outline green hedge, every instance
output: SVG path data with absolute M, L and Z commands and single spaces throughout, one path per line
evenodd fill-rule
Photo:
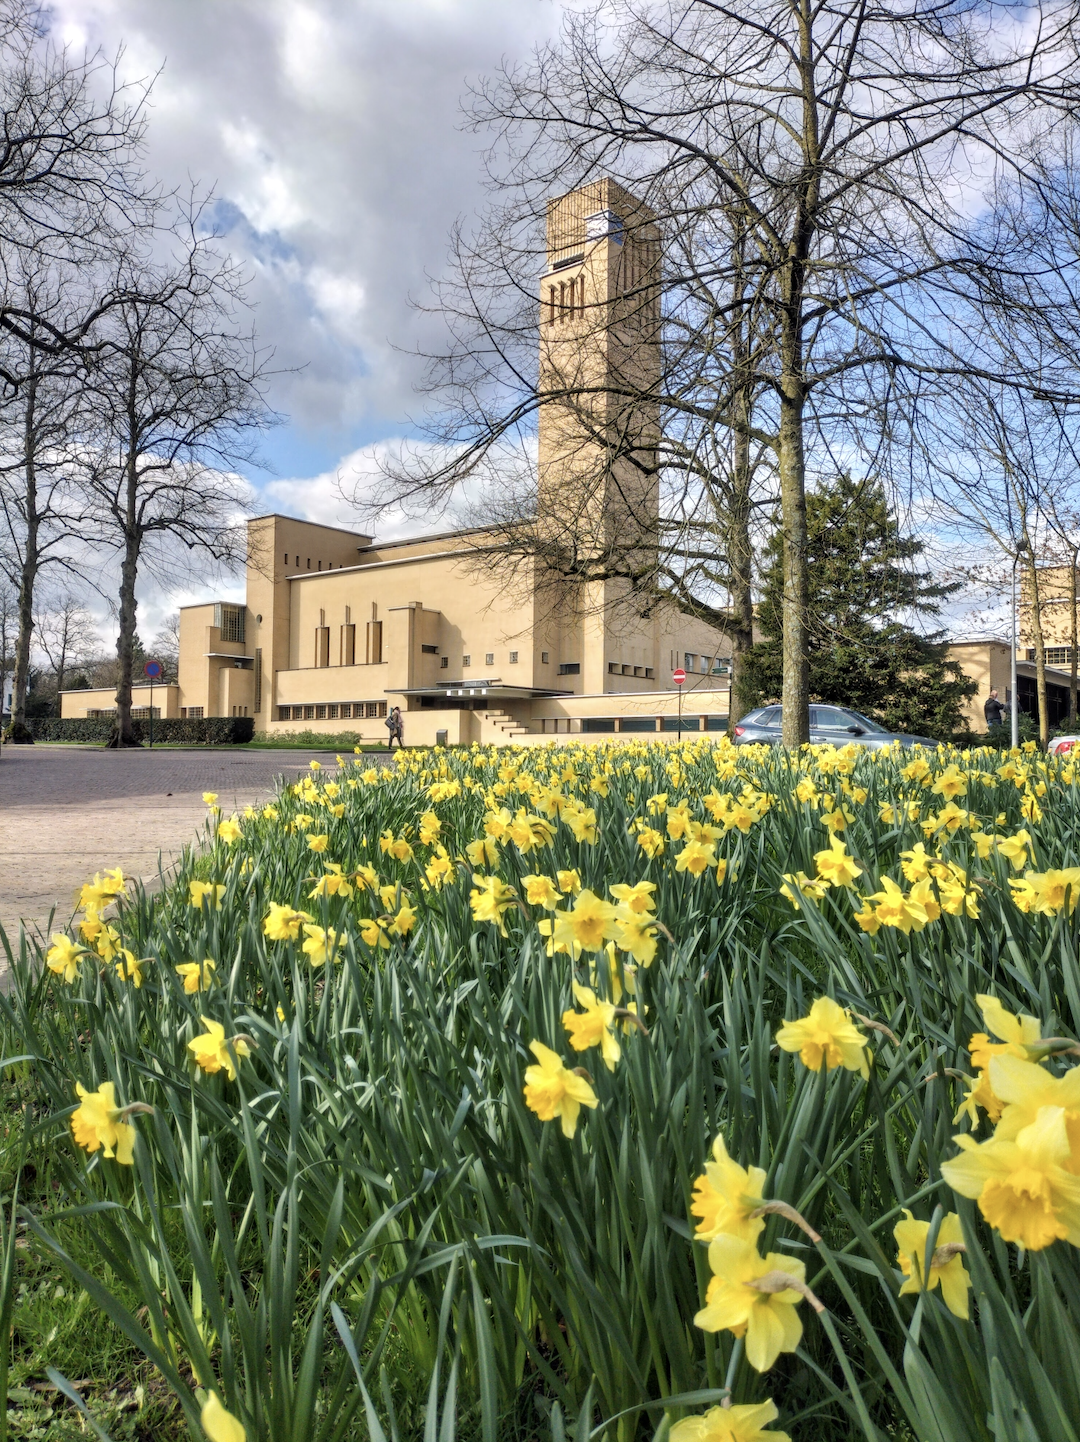
M 207 718 L 161 718 L 154 721 L 154 741 L 161 744 L 202 745 L 242 744 L 251 741 L 254 731 L 254 720 L 250 717 L 211 717 Z M 113 731 L 113 717 L 95 718 L 35 718 L 28 723 L 35 740 L 106 743 Z M 136 720 L 132 723 L 135 736 L 145 742 L 149 733 L 149 722 Z

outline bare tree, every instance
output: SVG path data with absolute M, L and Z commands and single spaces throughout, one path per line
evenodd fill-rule
M 151 644 L 151 656 L 162 664 L 165 680 L 177 680 L 180 651 L 180 612 L 172 612 L 162 623 Z
M 1079 16 L 1072 2 L 1042 12 L 1040 23 L 955 0 L 890 8 L 871 0 L 751 0 L 736 8 L 715 0 L 613 0 L 567 16 L 563 36 L 526 66 L 508 68 L 475 96 L 473 119 L 494 134 L 490 175 L 499 198 L 476 241 L 458 245 L 452 345 L 435 359 L 432 379 L 447 405 L 432 434 L 455 451 L 449 460 L 398 480 L 397 494 L 435 493 L 473 478 L 514 444 L 521 446 L 541 406 L 567 403 L 567 377 L 522 365 L 523 318 L 533 299 L 541 223 L 548 197 L 610 175 L 652 208 L 666 268 L 643 281 L 639 294 L 658 288 L 666 358 L 647 392 L 660 411 L 663 434 L 689 435 L 691 454 L 702 455 L 722 429 L 764 449 L 777 478 L 784 549 L 784 741 L 792 747 L 808 738 L 806 488 L 816 475 L 848 468 L 856 456 L 870 474 L 888 473 L 879 449 L 895 434 L 894 411 L 918 412 L 926 380 L 972 370 L 1014 390 L 1031 389 L 1030 378 L 1001 369 L 993 346 L 980 353 L 981 307 L 1000 276 L 997 237 L 971 219 L 1000 175 L 1023 176 L 1060 148 L 1054 125 L 1077 98 Z M 694 318 L 713 366 L 682 388 L 677 357 L 695 350 L 678 329 L 685 297 L 706 292 L 717 302 Z M 601 449 L 608 484 L 640 463 L 641 435 L 606 425 Z M 584 373 L 569 380 L 579 412 L 596 408 Z M 619 411 L 619 377 L 603 382 Z
M 69 593 L 63 593 L 45 610 L 34 617 L 34 638 L 52 669 L 58 695 L 63 691 L 69 672 L 90 662 L 100 647 L 100 638 L 94 619 L 80 598 Z
M 142 253 L 124 259 L 118 267 L 113 291 L 125 297 L 100 323 L 105 342 L 88 372 L 87 391 L 98 421 L 85 469 L 86 531 L 98 543 L 113 549 L 119 561 L 117 722 L 111 745 L 136 745 L 129 718 L 139 569 L 155 568 L 175 579 L 177 563 L 234 566 L 244 557 L 240 523 L 248 494 L 234 467 L 254 459 L 257 433 L 272 420 L 262 397 L 269 359 L 238 321 L 245 300 L 240 272 L 190 225 L 183 240 L 182 253 L 170 266 L 153 265 Z

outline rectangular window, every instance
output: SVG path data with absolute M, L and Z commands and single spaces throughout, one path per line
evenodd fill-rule
M 657 728 L 657 721 L 655 717 L 635 716 L 622 717 L 620 723 L 620 731 L 626 733 L 654 733 Z
M 330 703 L 327 707 L 327 719 L 338 719 L 339 709 L 337 704 Z
M 580 663 L 561 663 L 558 668 L 558 675 L 580 675 Z
M 615 733 L 615 718 L 605 718 L 585 717 L 582 722 L 582 731 L 588 733 Z
M 327 719 L 327 706 L 324 704 L 317 704 L 315 708 L 315 719 L 323 720 Z
M 684 714 L 681 720 L 681 731 L 686 732 L 697 732 L 700 728 L 698 715 L 688 715 Z M 662 718 L 662 730 L 666 732 L 680 730 L 679 716 L 675 715 L 667 715 Z
M 367 622 L 366 633 L 366 664 L 382 664 L 382 621 L 373 621 Z
M 727 731 L 729 718 L 721 715 L 710 715 L 705 717 L 705 729 L 709 731 Z
M 340 665 L 351 666 L 355 664 L 355 641 L 356 629 L 355 624 L 346 623 L 341 628 L 341 641 L 340 645 L 341 655 Z
M 216 602 L 214 624 L 219 630 L 222 642 L 244 643 L 245 639 L 245 607 Z
M 608 674 L 620 674 L 620 668 L 618 664 L 614 662 L 608 662 Z
M 366 716 L 369 718 L 375 718 L 378 714 L 378 702 L 366 702 Z
M 352 707 L 351 703 L 342 703 L 340 707 L 340 715 L 342 719 L 351 719 L 352 715 Z
M 438 655 L 438 646 L 436 645 L 422 644 L 421 648 L 422 654 Z
M 545 651 L 541 651 L 541 664 L 549 664 L 549 652 Z
M 253 709 L 255 714 L 260 714 L 262 709 L 262 693 L 263 675 L 262 648 L 256 648 L 254 664 L 254 702 Z
M 494 665 L 494 653 L 485 653 L 485 665 L 490 666 Z
M 188 719 L 203 719 L 204 709 L 202 706 L 189 706 L 187 710 Z
M 1054 666 L 1069 664 L 1072 658 L 1072 648 L 1068 646 L 1045 647 L 1045 658 L 1046 664 Z
M 329 654 L 330 634 L 328 626 L 320 626 L 316 628 L 315 649 L 315 667 L 329 667 Z
M 654 669 L 650 667 L 645 667 L 645 675 L 646 679 L 655 679 L 655 674 Z
M 471 666 L 471 655 L 465 654 L 462 658 L 462 666 L 464 670 Z
M 290 721 L 292 716 L 292 707 L 284 705 L 278 707 L 278 719 L 281 721 Z
M 518 651 L 511 651 L 509 654 L 509 664 L 518 664 L 519 655 Z
M 448 669 L 449 664 L 449 660 L 448 656 L 443 656 L 440 661 L 440 669 Z
M 303 708 L 303 719 L 315 719 L 315 709 L 314 705 L 305 705 Z
M 377 707 L 377 716 L 380 718 L 385 718 L 387 714 L 387 702 L 381 701 L 376 703 Z

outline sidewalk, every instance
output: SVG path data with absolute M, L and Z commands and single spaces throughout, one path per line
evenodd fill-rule
M 126 877 L 152 878 L 179 855 L 200 836 L 207 812 L 202 791 L 217 791 L 224 816 L 269 797 L 282 773 L 289 782 L 308 771 L 303 751 L 111 751 L 39 744 L 31 747 L 4 746 L 0 758 L 0 922 L 15 946 L 21 921 L 29 934 L 47 935 L 49 913 L 55 908 L 53 928 L 63 927 L 71 918 L 78 888 L 97 871 L 120 865 Z M 323 755 L 318 758 L 333 772 L 333 758 Z

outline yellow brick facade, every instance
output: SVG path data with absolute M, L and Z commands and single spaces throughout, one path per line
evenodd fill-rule
M 256 733 L 271 738 L 301 731 L 354 732 L 369 740 L 387 740 L 386 712 L 400 705 L 408 743 L 503 741 L 568 733 L 636 735 L 678 711 L 675 668 L 691 671 L 685 690 L 687 729 L 717 728 L 727 716 L 726 641 L 720 633 L 667 607 L 642 617 L 624 581 L 553 582 L 542 562 L 510 567 L 487 532 L 472 529 L 380 544 L 365 534 L 268 514 L 249 522 L 245 604 L 205 602 L 181 610 L 179 675 L 170 715 L 253 717 Z M 651 213 L 613 182 L 600 181 L 551 203 L 548 216 L 548 264 L 539 289 L 540 366 L 545 395 L 578 390 L 585 379 L 593 398 L 584 404 L 543 403 L 538 416 L 539 513 L 554 535 L 571 521 L 575 545 L 594 556 L 655 546 L 658 517 L 656 458 L 659 430 L 655 406 L 617 396 L 648 388 L 659 367 L 658 302 L 649 281 L 659 266 L 659 237 Z M 96 693 L 65 693 L 62 714 L 77 716 L 104 704 Z M 614 466 L 605 457 L 617 435 L 621 455 Z

